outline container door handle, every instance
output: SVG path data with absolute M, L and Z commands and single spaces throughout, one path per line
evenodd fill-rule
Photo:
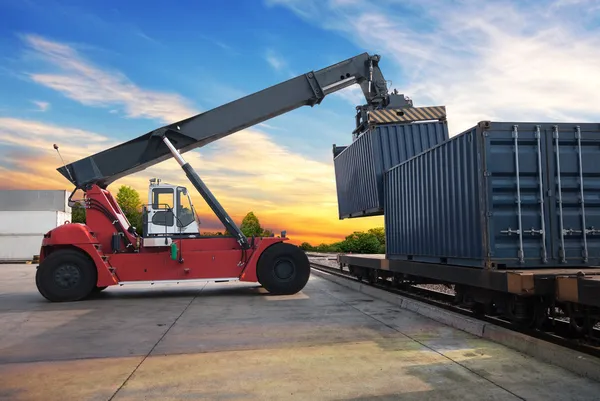
M 584 263 L 588 263 L 588 252 L 586 230 L 587 232 L 586 225 L 585 207 L 584 194 L 584 187 L 583 176 L 582 157 L 581 134 L 580 126 L 576 126 L 576 135 L 578 147 L 579 178 L 580 186 L 580 197 L 581 209 L 582 223 L 583 245 L 583 259 Z
M 558 126 L 554 124 L 553 129 L 553 136 L 555 140 L 556 150 L 555 149 L 556 157 L 556 163 L 557 185 L 558 185 L 557 192 L 557 200 L 559 207 L 560 240 L 561 242 L 559 253 L 560 261 L 565 264 L 566 260 L 565 249 L 564 233 L 565 235 L 564 227 L 562 199 L 561 173 L 560 156 L 559 135 Z
M 541 142 L 541 138 L 540 125 L 536 125 L 536 130 L 535 135 L 537 142 L 537 153 L 538 169 L 539 191 L 539 197 L 541 224 L 541 228 L 539 232 L 542 236 L 542 259 L 543 263 L 547 263 L 546 235 L 545 230 L 545 221 L 544 202 L 543 179 L 542 163 Z
M 513 130 L 512 134 L 514 141 L 515 163 L 516 175 L 517 197 L 516 201 L 518 210 L 518 223 L 519 245 L 518 257 L 520 262 L 523 263 L 524 261 L 523 236 L 521 203 L 520 182 L 519 156 L 518 133 L 518 125 L 513 125 Z

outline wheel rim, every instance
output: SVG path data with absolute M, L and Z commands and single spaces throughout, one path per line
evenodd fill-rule
M 63 289 L 69 289 L 77 286 L 81 279 L 80 271 L 76 266 L 67 264 L 68 265 L 62 265 L 57 268 L 54 273 L 54 281 L 56 285 Z
M 288 280 L 292 278 L 294 274 L 295 270 L 295 265 L 290 259 L 284 258 L 285 259 L 280 259 L 276 261 L 274 268 L 274 273 L 276 277 L 280 280 Z

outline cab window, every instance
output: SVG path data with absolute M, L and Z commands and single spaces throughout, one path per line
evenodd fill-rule
M 185 227 L 193 223 L 195 218 L 192 207 L 189 197 L 185 188 L 178 188 L 177 193 L 178 202 L 177 213 L 178 218 L 177 223 L 178 227 Z

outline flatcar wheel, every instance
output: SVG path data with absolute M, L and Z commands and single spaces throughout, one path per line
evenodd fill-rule
M 535 310 L 532 306 L 531 301 L 515 295 L 507 297 L 506 304 L 506 317 L 510 319 L 514 323 L 524 327 L 529 327 L 534 326 L 536 321 Z
M 534 312 L 534 317 L 532 323 L 532 328 L 539 329 L 539 330 L 543 329 L 548 322 L 548 318 L 550 315 L 550 308 L 547 304 L 542 301 L 535 303 Z
M 569 318 L 569 322 L 571 329 L 575 334 L 580 335 L 588 335 L 592 333 L 594 327 L 598 322 L 597 320 L 589 318 L 586 314 L 584 310 L 580 310 L 580 308 L 576 305 L 568 302 L 565 313 L 566 312 Z
M 371 285 L 373 285 L 377 283 L 377 274 L 375 270 L 374 270 L 370 272 L 369 273 L 367 277 L 368 283 Z

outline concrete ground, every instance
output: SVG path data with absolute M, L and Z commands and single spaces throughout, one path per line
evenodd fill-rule
M 34 282 L 35 265 L 0 265 L 0 400 L 283 400 L 288 399 L 311 400 L 591 400 L 600 398 L 600 384 L 522 355 L 503 346 L 481 339 L 316 277 L 312 278 L 303 292 L 293 296 L 269 296 L 254 284 L 226 284 L 109 288 L 96 299 L 77 303 L 53 304 L 46 302 L 37 292 Z

